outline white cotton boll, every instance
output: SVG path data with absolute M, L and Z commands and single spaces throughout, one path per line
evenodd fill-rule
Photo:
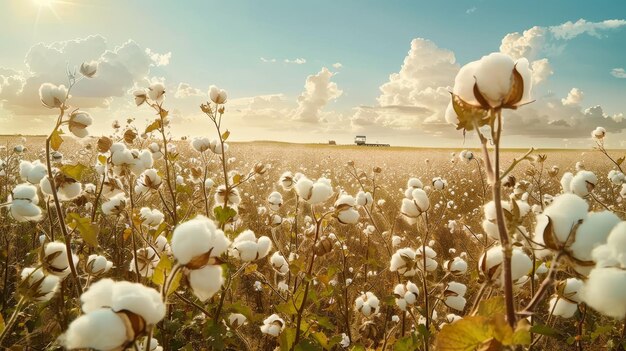
M 47 243 L 44 247 L 44 257 L 42 260 L 48 272 L 63 278 L 63 277 L 67 276 L 70 272 L 69 262 L 67 253 L 67 249 L 65 244 L 60 242 L 55 241 Z
M 423 184 L 420 179 L 416 178 L 410 178 L 407 182 L 407 189 L 411 189 L 411 190 L 424 188 L 423 187 Z
M 501 273 L 501 266 L 503 262 L 503 254 L 501 246 L 494 246 L 480 257 L 478 264 L 479 269 L 485 277 L 491 280 L 497 280 L 499 281 Z M 528 274 L 532 268 L 532 261 L 521 249 L 513 247 L 511 261 L 511 272 L 512 280 L 517 280 Z
M 204 302 L 205 301 L 210 298 L 219 291 L 224 282 L 222 274 L 222 267 L 218 265 L 207 265 L 199 269 L 194 269 L 189 272 L 189 282 L 192 289 L 197 298 Z
M 372 204 L 373 202 L 373 198 L 370 192 L 366 192 L 360 191 L 357 194 L 356 199 L 356 203 L 360 206 L 368 206 Z
M 123 211 L 126 204 L 126 198 L 123 193 L 114 196 L 110 198 L 107 202 L 105 202 L 101 205 L 102 211 L 104 215 L 119 215 Z
M 443 190 L 447 185 L 447 181 L 444 179 L 440 177 L 435 177 L 437 178 L 433 178 L 432 183 L 433 187 L 437 190 Z
M 276 251 L 270 258 L 270 262 L 272 266 L 279 274 L 284 275 L 288 273 L 289 271 L 289 266 L 287 260 L 281 255 L 279 251 Z
M 93 275 L 97 275 L 105 273 L 111 269 L 113 265 L 113 263 L 107 260 L 106 257 L 99 255 L 93 254 L 88 257 L 85 267 L 85 271 L 89 274 Z
M 247 319 L 243 314 L 239 313 L 231 313 L 228 317 L 228 325 L 234 328 L 237 328 L 245 324 Z
M 412 193 L 413 200 L 415 203 L 419 210 L 419 211 L 424 212 L 428 210 L 430 206 L 430 202 L 427 194 L 424 190 L 420 189 L 415 189 Z
M 604 138 L 606 134 L 606 129 L 602 127 L 596 127 L 591 133 L 592 138 L 600 140 Z
M 456 257 L 451 260 L 445 261 L 444 266 L 447 271 L 454 275 L 462 275 L 466 273 L 468 268 L 468 265 L 466 261 L 459 257 Z
M 35 186 L 28 184 L 19 184 L 12 190 L 10 201 L 10 211 L 13 218 L 19 222 L 33 221 L 37 221 L 41 219 L 42 215 L 41 209 L 37 206 L 39 202 L 39 198 L 37 195 L 37 189 Z
M 197 151 L 202 153 L 210 149 L 212 141 L 207 137 L 197 137 L 192 140 L 190 144 L 191 144 L 192 148 Z
M 138 186 L 144 187 L 145 189 L 154 190 L 158 190 L 162 183 L 162 179 L 158 173 L 157 169 L 146 169 L 140 175 L 136 182 Z
M 274 211 L 278 211 L 282 205 L 283 203 L 283 199 L 282 195 L 278 192 L 274 191 L 268 196 L 267 201 L 270 210 Z
M 446 122 L 450 124 L 457 125 L 459 122 L 459 118 L 451 102 L 447 105 L 444 115 Z
M 132 152 L 122 143 L 113 143 L 110 148 L 111 157 L 110 159 L 114 166 L 131 165 L 134 159 Z
M 540 244 L 544 243 L 543 237 L 545 229 L 549 221 L 552 223 L 552 229 L 555 237 L 558 242 L 563 243 L 567 240 L 574 225 L 587 217 L 588 206 L 587 202 L 578 196 L 571 194 L 563 194 L 556 197 L 552 203 L 545 209 L 543 214 L 537 216 L 537 222 L 535 230 L 534 241 Z M 539 251 L 540 256 L 545 256 L 545 252 Z
M 467 302 L 467 300 L 462 296 L 456 296 L 452 295 L 450 296 L 446 296 L 444 302 L 445 305 L 457 311 L 463 311 Z
M 105 278 L 107 279 L 101 279 L 90 285 L 88 289 L 84 291 L 80 298 L 81 302 L 81 308 L 84 313 L 90 313 L 103 307 L 110 307 L 112 303 L 112 299 L 115 282 L 111 279 Z
M 156 290 L 138 283 L 133 283 L 126 281 L 117 281 L 113 287 L 113 292 L 110 307 L 115 311 L 121 311 L 126 310 L 134 313 L 142 317 L 148 325 L 153 325 L 159 322 L 165 315 L 166 309 L 160 293 Z
M 263 322 L 263 324 L 260 329 L 262 333 L 267 334 L 271 336 L 278 337 L 284 328 L 285 324 L 284 320 L 276 314 L 273 314 L 267 318 Z
M 595 310 L 606 316 L 612 317 L 621 320 L 626 316 L 626 296 L 623 291 L 626 291 L 626 271 L 619 268 L 609 267 L 607 268 L 596 268 L 592 270 L 581 292 L 582 301 Z
M 311 204 L 316 204 L 324 202 L 330 198 L 333 192 L 330 180 L 322 177 L 317 180 L 313 185 L 311 197 L 308 201 Z
M 46 165 L 37 160 L 30 162 L 23 160 L 19 163 L 20 173 L 19 171 L 21 179 L 31 184 L 38 184 L 47 174 Z
M 606 246 L 610 253 L 610 259 L 614 260 L 620 264 L 622 268 L 626 268 L 626 222 L 620 222 L 610 232 L 606 242 Z M 602 249 L 597 248 L 598 252 L 594 251 L 592 255 L 597 261 L 598 263 L 602 262 L 600 260 L 605 261 L 609 258 L 606 257 L 602 258 L 600 254 Z M 608 250 L 603 250 L 605 252 Z M 607 262 L 603 262 L 605 264 Z
M 217 187 L 214 198 L 216 203 L 222 205 L 227 200 L 229 204 L 235 205 L 236 206 L 240 204 L 241 198 L 237 189 L 229 189 L 228 193 L 224 185 L 221 185 Z
M 55 179 L 55 184 L 59 201 L 69 201 L 79 196 L 82 192 L 82 184 L 78 182 L 73 179 L 58 174 L 52 179 Z M 50 197 L 54 196 L 53 195 L 52 188 L 47 174 L 39 183 L 42 193 Z
M 45 302 L 50 300 L 54 295 L 58 289 L 60 280 L 56 275 L 45 275 L 43 270 L 40 268 L 34 268 L 30 267 L 22 269 L 21 274 L 21 280 L 26 283 L 29 288 L 29 293 L 33 300 L 39 302 Z M 37 291 L 31 291 L 36 283 L 37 285 Z
M 342 194 L 337 200 L 334 205 L 337 212 L 336 215 L 340 223 L 345 224 L 356 224 L 359 218 L 359 214 L 355 207 L 357 203 L 355 198 L 351 196 L 346 194 Z
M 499 107 L 510 91 L 512 84 L 512 73 L 515 64 L 510 56 L 500 53 L 493 53 L 482 57 L 477 67 L 474 75 L 478 88 L 491 107 Z
M 206 254 L 210 251 L 212 257 L 217 257 L 223 254 L 231 244 L 224 232 L 216 227 L 213 221 L 203 216 L 197 216 L 196 218 L 178 225 L 174 230 L 171 240 L 171 246 L 172 252 L 179 262 L 184 265 L 190 262 L 194 257 Z
M 269 253 L 272 245 L 271 241 L 268 237 L 264 236 L 257 239 L 254 232 L 250 230 L 245 230 L 236 237 L 232 245 L 232 252 L 233 256 L 240 259 L 245 262 L 249 262 L 263 258 Z
M 571 183 L 574 176 L 571 172 L 567 172 L 565 173 L 564 173 L 560 181 L 561 186 L 563 193 L 571 193 Z
M 581 280 L 576 278 L 567 278 L 563 283 L 562 289 L 559 289 L 561 296 L 572 301 L 576 303 L 582 303 L 581 291 L 585 283 Z
M 573 257 L 581 261 L 593 261 L 592 252 L 594 248 L 607 242 L 610 231 L 620 222 L 620 218 L 610 211 L 604 211 L 600 212 L 591 212 L 576 231 L 575 241 L 568 247 Z M 574 264 L 574 269 L 580 274 L 587 275 L 592 267 Z
M 212 179 L 208 178 L 207 178 L 204 183 L 204 187 L 206 188 L 210 188 L 214 186 L 215 184 L 215 183 Z
M 127 341 L 127 331 L 125 323 L 115 312 L 108 308 L 103 308 L 80 316 L 71 323 L 63 337 L 63 346 L 68 349 L 75 349 L 90 348 L 98 350 L 114 350 L 124 345 Z
M 355 301 L 355 309 L 361 313 L 366 317 L 368 317 L 374 314 L 378 313 L 379 305 L 379 299 L 371 292 L 366 292 L 358 297 Z
M 226 102 L 227 98 L 227 92 L 224 90 L 213 85 L 211 86 L 210 86 L 208 94 L 212 102 L 216 104 L 223 104 Z
M 140 208 L 140 217 L 143 224 L 149 227 L 157 227 L 163 222 L 164 218 L 164 214 L 156 209 L 151 209 L 147 207 Z
M 548 308 L 549 307 L 548 311 L 551 311 L 553 315 L 562 317 L 567 319 L 573 317 L 575 313 L 578 309 L 578 305 L 564 299 L 555 296 L 550 299 Z
M 135 257 L 134 253 L 129 265 L 129 271 L 137 273 L 141 276 L 146 277 L 151 277 L 159 261 L 159 257 L 156 252 L 152 247 L 146 247 L 137 250 Z
M 158 235 L 154 241 L 154 244 L 155 248 L 160 254 L 165 253 L 169 254 L 171 250 L 170 246 L 166 237 L 162 235 Z
M 43 83 L 39 89 L 39 95 L 40 99 L 44 106 L 51 108 L 58 108 L 62 106 L 65 102 L 68 96 L 68 89 L 63 85 L 57 86 L 53 84 L 49 83 Z
M 612 183 L 616 185 L 619 185 L 626 182 L 626 176 L 621 172 L 617 170 L 610 170 L 607 177 L 611 182 Z
M 468 63 L 462 67 L 456 75 L 453 89 L 453 93 L 458 96 L 464 101 L 470 104 L 475 105 L 479 105 L 479 104 L 474 95 L 474 86 L 476 82 L 476 72 L 480 65 L 479 61 L 474 61 Z
M 284 189 L 282 190 L 288 191 L 292 189 L 294 185 L 295 181 L 294 174 L 293 176 L 292 172 L 287 171 L 282 174 L 279 179 L 278 184 Z
M 165 88 L 163 84 L 161 83 L 154 83 L 149 86 L 147 93 L 149 98 L 154 101 L 160 104 L 163 100 L 165 92 Z
M 79 138 L 83 138 L 89 135 L 87 128 L 93 123 L 93 120 L 89 113 L 82 111 L 77 111 L 70 114 L 69 122 L 69 131 L 77 137 Z
M 593 172 L 582 170 L 577 173 L 572 179 L 570 185 L 571 191 L 575 194 L 581 197 L 587 196 L 594 188 L 598 181 L 597 177 Z
M 410 248 L 403 248 L 398 250 L 392 255 L 390 263 L 390 272 L 397 272 L 402 275 L 407 276 L 411 276 L 415 275 L 415 268 L 416 252 Z

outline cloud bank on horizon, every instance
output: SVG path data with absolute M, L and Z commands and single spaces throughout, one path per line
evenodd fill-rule
M 434 41 L 424 38 L 414 38 L 398 72 L 390 73 L 387 81 L 379 86 L 377 99 L 341 110 L 332 103 L 351 93 L 335 81 L 345 67 L 341 62 L 322 67 L 304 78 L 300 93 L 286 92 L 239 97 L 236 90 L 229 93 L 233 97 L 227 106 L 231 128 L 238 130 L 241 139 L 274 139 L 290 141 L 311 141 L 311 134 L 320 141 L 342 137 L 347 141 L 356 133 L 362 134 L 375 133 L 378 137 L 409 141 L 419 135 L 421 142 L 436 144 L 459 138 L 458 132 L 445 123 L 444 115 L 455 76 L 461 66 L 453 50 L 440 47 Z M 197 123 L 205 122 L 197 106 L 207 99 L 206 92 L 210 82 L 203 86 L 194 86 L 168 70 L 169 63 L 183 52 L 157 52 L 132 40 L 121 43 L 110 43 L 100 34 L 72 40 L 35 44 L 25 55 L 23 67 L 0 67 L 0 131 L 14 133 L 45 133 L 50 124 L 49 110 L 39 104 L 38 89 L 43 82 L 66 83 L 66 67 L 94 60 L 99 63 L 98 77 L 79 84 L 72 94 L 73 105 L 93 110 L 97 126 L 107 129 L 114 120 L 134 116 L 141 117 L 145 113 L 135 110 L 129 93 L 137 87 L 144 87 L 155 81 L 163 82 L 167 88 L 167 104 L 173 117 L 173 129 L 178 135 L 197 134 Z M 515 58 L 526 57 L 532 64 L 535 102 L 519 110 L 507 112 L 505 132 L 511 135 L 540 140 L 587 138 L 592 129 L 601 125 L 610 133 L 624 134 L 626 123 L 623 112 L 608 114 L 601 105 L 585 104 L 585 92 L 574 85 L 566 96 L 559 96 L 543 87 L 555 74 L 550 59 L 561 53 L 571 40 L 583 35 L 600 39 L 626 27 L 626 20 L 618 19 L 592 22 L 582 19 L 553 26 L 535 26 L 520 32 L 506 34 L 500 42 L 499 50 Z M 278 64 L 313 65 L 314 60 L 299 58 L 259 58 L 263 64 Z M 623 68 L 617 67 L 606 73 L 613 79 L 626 78 Z M 305 130 L 307 137 L 298 137 L 296 132 Z M 240 129 L 251 131 L 242 134 Z M 416 146 L 427 146 L 416 142 Z

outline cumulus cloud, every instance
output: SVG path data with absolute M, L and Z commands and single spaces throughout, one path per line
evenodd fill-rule
M 560 25 L 550 27 L 550 30 L 556 39 L 570 40 L 584 33 L 598 38 L 602 37 L 602 32 L 607 30 L 614 29 L 626 26 L 626 20 L 620 19 L 615 19 L 598 22 L 589 22 L 584 19 L 579 19 L 578 21 L 574 22 L 569 21 Z
M 113 97 L 123 96 L 138 82 L 145 80 L 149 75 L 151 66 L 157 65 L 154 60 L 155 54 L 162 64 L 170 54 L 161 55 L 142 48 L 135 42 L 131 40 L 110 49 L 103 36 L 90 36 L 86 38 L 45 44 L 40 43 L 33 46 L 25 57 L 26 70 L 22 71 L 7 69 L 0 70 L 0 83 L 3 87 L 0 99 L 4 108 L 18 115 L 32 115 L 47 114 L 51 113 L 39 103 L 38 91 L 41 84 L 47 82 L 67 85 L 67 68 L 77 66 L 86 61 L 97 61 L 99 65 L 97 74 L 94 78 L 81 81 L 72 91 L 72 104 L 84 108 L 107 107 Z
M 579 105 L 582 100 L 584 96 L 584 94 L 580 89 L 576 88 L 572 88 L 568 94 L 566 98 L 561 99 L 562 104 L 566 106 Z
M 307 62 L 306 59 L 302 58 L 297 58 L 292 60 L 288 59 L 285 59 L 284 62 L 290 64 L 299 64 L 297 65 L 303 64 Z
M 615 68 L 611 70 L 611 75 L 617 78 L 626 78 L 626 72 L 624 68 Z
M 274 58 L 271 58 L 267 59 L 269 58 L 260 57 L 260 60 L 265 63 L 274 63 L 278 61 Z
M 181 99 L 179 98 L 184 98 L 194 96 L 201 96 L 205 94 L 202 90 L 195 88 L 190 85 L 186 83 L 185 83 L 180 82 L 178 86 L 175 93 L 175 97 Z
M 539 84 L 546 80 L 550 76 L 553 74 L 552 68 L 547 58 L 536 60 L 531 63 L 532 75 L 532 80 L 535 85 Z
M 172 54 L 173 53 L 169 52 L 162 54 L 154 52 L 149 48 L 146 48 L 146 53 L 150 58 L 152 61 L 154 66 L 165 66 L 169 64 Z
M 335 63 L 331 66 L 336 69 L 341 69 L 343 67 L 342 63 L 338 62 Z
M 343 91 L 339 89 L 336 83 L 330 80 L 335 74 L 325 67 L 321 71 L 314 75 L 308 76 L 306 80 L 303 93 L 297 99 L 298 106 L 293 112 L 291 119 L 304 122 L 319 122 L 323 121 L 324 117 L 322 110 L 329 102 L 336 99 L 342 95 Z

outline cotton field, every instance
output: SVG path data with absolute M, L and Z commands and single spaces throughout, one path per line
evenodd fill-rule
M 456 76 L 445 116 L 450 128 L 459 130 L 459 144 L 447 149 L 387 148 L 332 145 L 286 145 L 268 142 L 230 142 L 228 92 L 212 85 L 198 110 L 205 117 L 204 136 L 184 140 L 171 134 L 168 94 L 161 82 L 138 88 L 126 97 L 136 108 L 136 115 L 152 119 L 147 124 L 134 118 L 115 121 L 106 132 L 91 127 L 96 116 L 72 103 L 72 88 L 100 74 L 97 62 L 86 62 L 68 73 L 66 84 L 42 83 L 38 101 L 50 110 L 50 133 L 45 137 L 3 136 L 0 149 L 1 347 L 13 350 L 384 350 L 623 350 L 626 345 L 626 177 L 623 169 L 624 153 L 605 148 L 607 134 L 602 125 L 590 131 L 588 150 L 500 149 L 508 112 L 533 103 L 531 72 L 529 61 L 494 52 L 463 66 Z M 461 135 L 480 141 L 480 148 L 464 149 Z

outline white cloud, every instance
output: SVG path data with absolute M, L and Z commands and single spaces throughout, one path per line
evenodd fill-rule
M 274 63 L 278 61 L 274 58 L 266 59 L 268 58 L 260 57 L 260 60 L 265 63 Z
M 580 89 L 576 88 L 572 88 L 568 94 L 566 98 L 561 99 L 562 104 L 566 106 L 568 106 L 579 105 L 582 100 L 583 100 L 584 94 Z
M 335 63 L 331 66 L 336 69 L 341 69 L 343 67 L 342 63 L 338 62 Z
M 607 30 L 614 29 L 626 26 L 626 20 L 620 19 L 615 19 L 598 22 L 589 22 L 583 19 L 579 19 L 578 21 L 574 22 L 569 21 L 560 25 L 550 27 L 550 30 L 556 39 L 570 40 L 582 34 L 586 33 L 591 36 L 601 38 L 602 36 L 600 32 Z
M 306 63 L 306 59 L 302 58 L 297 58 L 292 60 L 288 59 L 284 59 L 284 62 L 290 64 L 296 64 L 300 65 Z
M 611 75 L 617 78 L 626 78 L 626 72 L 624 68 L 615 68 L 611 70 Z
M 475 12 L 476 12 L 477 8 L 476 7 L 473 7 L 469 8 L 465 11 L 467 15 L 468 14 L 471 14 Z
M 547 58 L 536 60 L 531 63 L 532 75 L 532 79 L 534 85 L 539 84 L 544 81 L 553 74 L 552 68 Z
M 201 90 L 196 88 L 195 88 L 190 85 L 186 83 L 185 83 L 180 82 L 178 86 L 175 93 L 175 97 L 181 99 L 179 98 L 184 98 L 194 96 L 201 96 L 206 94 Z
M 339 89 L 336 83 L 331 81 L 334 74 L 325 67 L 315 75 L 308 76 L 305 83 L 305 91 L 297 98 L 298 106 L 292 114 L 292 119 L 305 122 L 319 122 L 323 120 L 322 109 L 331 101 L 336 99 L 342 95 L 343 91 Z
M 172 54 L 171 52 L 166 52 L 168 53 L 161 54 L 154 52 L 149 48 L 146 48 L 146 53 L 150 58 L 153 62 L 153 65 L 158 67 L 161 66 L 166 66 L 169 64 Z

